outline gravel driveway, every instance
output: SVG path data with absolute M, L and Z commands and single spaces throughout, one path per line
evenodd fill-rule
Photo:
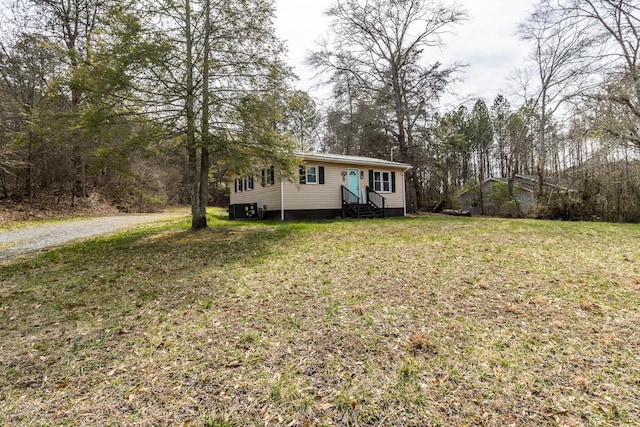
M 104 217 L 82 220 L 75 220 L 25 228 L 9 231 L 0 231 L 0 262 L 5 261 L 17 255 L 64 244 L 79 239 L 105 234 L 124 229 L 134 225 L 185 216 L 185 214 L 151 214 L 147 215 L 132 215 Z

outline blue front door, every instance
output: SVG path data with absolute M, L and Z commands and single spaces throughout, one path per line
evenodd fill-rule
M 359 170 L 357 169 L 348 169 L 348 176 L 349 177 L 348 184 L 348 188 L 351 193 L 356 196 L 359 196 L 360 191 L 360 187 Z M 350 203 L 357 203 L 357 198 L 351 196 L 355 200 L 350 200 Z

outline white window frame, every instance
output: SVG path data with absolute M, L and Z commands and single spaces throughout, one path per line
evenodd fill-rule
M 392 193 L 391 172 L 387 171 L 379 171 L 373 170 L 373 191 L 380 193 Z
M 272 174 L 272 170 L 273 166 L 272 167 L 261 170 L 261 185 L 264 187 L 272 185 L 275 185 L 275 174 L 276 173 Z
M 392 173 L 387 171 L 382 173 L 382 193 L 391 193 L 392 191 L 391 174 Z M 385 180 L 385 176 L 386 174 L 386 178 Z
M 244 185 L 245 191 L 250 191 L 254 190 L 255 184 L 253 177 L 245 177 L 243 181 L 244 181 Z
M 316 185 L 318 184 L 319 176 L 319 170 L 318 166 L 306 166 L 305 175 L 305 184 Z M 313 173 L 310 172 L 313 170 Z

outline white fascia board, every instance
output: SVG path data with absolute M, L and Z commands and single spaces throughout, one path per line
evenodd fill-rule
M 300 153 L 296 154 L 303 160 L 344 164 L 350 164 L 375 167 L 375 166 L 399 169 L 405 172 L 413 168 L 413 166 L 405 163 L 393 162 L 385 160 L 365 157 L 352 156 L 318 153 Z

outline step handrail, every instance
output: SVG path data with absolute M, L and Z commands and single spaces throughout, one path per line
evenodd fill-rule
M 379 193 L 367 186 L 366 188 L 367 192 L 367 202 L 371 205 L 376 209 L 382 213 L 382 217 L 385 218 L 385 211 L 386 199 Z
M 359 196 L 350 191 L 349 189 L 343 186 L 341 186 L 342 190 L 342 197 L 343 203 L 354 204 L 359 204 L 360 200 Z
M 349 189 L 344 186 L 341 186 L 342 191 L 342 195 L 343 217 L 344 217 L 345 211 L 349 210 L 356 214 L 356 218 L 359 218 L 360 214 L 360 207 L 359 209 L 360 200 L 359 196 L 350 191 Z

